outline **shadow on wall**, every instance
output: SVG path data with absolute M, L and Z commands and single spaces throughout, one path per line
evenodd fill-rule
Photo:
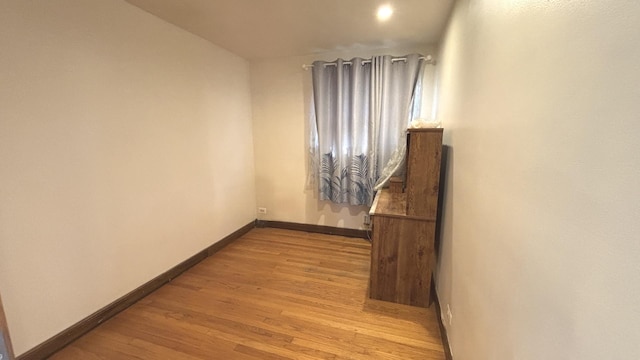
M 446 193 L 447 189 L 446 182 L 448 178 L 449 174 L 449 169 L 448 165 L 450 152 L 453 151 L 451 147 L 443 144 L 442 148 L 441 159 L 441 163 L 439 185 L 440 188 L 437 208 L 438 210 L 436 221 L 435 238 L 435 250 L 438 255 L 440 255 L 440 247 L 442 239 L 442 219 L 444 211 L 445 202 L 444 200 L 447 195 Z
M 360 229 L 364 229 L 364 215 L 368 214 L 369 206 L 353 206 L 346 204 L 338 204 L 328 201 L 318 199 L 318 191 L 314 189 L 305 189 L 305 221 L 310 224 L 332 226 L 343 228 Z
M 443 144 L 440 177 L 440 196 L 438 200 L 438 211 L 436 223 L 435 251 L 437 255 L 437 271 L 435 275 L 436 288 L 439 299 L 449 301 L 451 288 L 451 274 L 453 270 L 452 261 L 452 241 L 453 237 L 452 216 L 452 196 L 450 184 L 453 182 L 453 174 L 451 170 L 453 167 L 453 147 Z M 446 278 L 441 274 L 447 274 Z

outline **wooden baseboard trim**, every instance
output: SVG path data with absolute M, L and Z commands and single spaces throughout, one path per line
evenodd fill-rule
M 307 224 L 277 221 L 261 220 L 256 220 L 256 227 L 264 227 L 277 228 L 300 231 L 325 234 L 368 239 L 367 231 L 354 229 L 342 228 L 328 226 Z
M 254 220 L 241 228 L 230 234 L 225 237 L 219 241 L 211 245 L 206 249 L 208 256 L 210 256 L 214 254 L 244 235 L 256 227 L 256 221 Z
M 203 250 L 120 298 L 37 346 L 21 355 L 17 357 L 17 360 L 35 360 L 44 359 L 52 355 L 70 343 L 105 321 L 119 313 L 178 276 L 185 271 L 228 245 L 248 232 L 256 226 L 256 221 L 253 221 L 239 229 Z
M 444 349 L 445 355 L 446 360 L 453 360 L 453 359 L 446 329 L 443 322 L 442 317 L 442 310 L 440 305 L 439 298 L 434 286 L 433 292 L 432 290 L 435 306 L 436 304 L 436 309 L 438 321 Z

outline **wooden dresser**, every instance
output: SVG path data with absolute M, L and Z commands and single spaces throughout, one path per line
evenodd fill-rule
M 439 187 L 443 129 L 409 129 L 407 137 L 407 170 L 403 188 L 394 184 L 388 189 L 384 189 L 378 192 L 370 211 L 372 222 L 372 244 L 370 282 L 370 298 L 427 308 L 430 304 L 430 295 L 431 279 L 436 260 L 434 246 Z

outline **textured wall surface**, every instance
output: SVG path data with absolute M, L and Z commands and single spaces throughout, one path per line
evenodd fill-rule
M 436 283 L 444 310 L 449 305 L 454 316 L 448 328 L 455 360 L 640 359 L 640 265 L 640 224 L 640 120 L 640 52 L 639 1 L 530 1 L 462 0 L 457 3 L 441 48 L 439 71 L 439 117 L 445 124 L 445 142 L 450 148 L 442 250 Z
M 255 202 L 249 68 L 246 61 L 121 1 L 52 0 L 48 1 L 0 1 L 0 157 L 0 287 L 16 353 L 21 354 L 256 218 Z

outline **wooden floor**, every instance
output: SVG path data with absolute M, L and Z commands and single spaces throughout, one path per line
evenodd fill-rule
M 258 227 L 219 252 L 206 259 L 177 278 L 60 351 L 52 359 L 358 359 L 445 359 L 434 304 L 429 310 L 367 299 L 370 245 L 366 240 Z

